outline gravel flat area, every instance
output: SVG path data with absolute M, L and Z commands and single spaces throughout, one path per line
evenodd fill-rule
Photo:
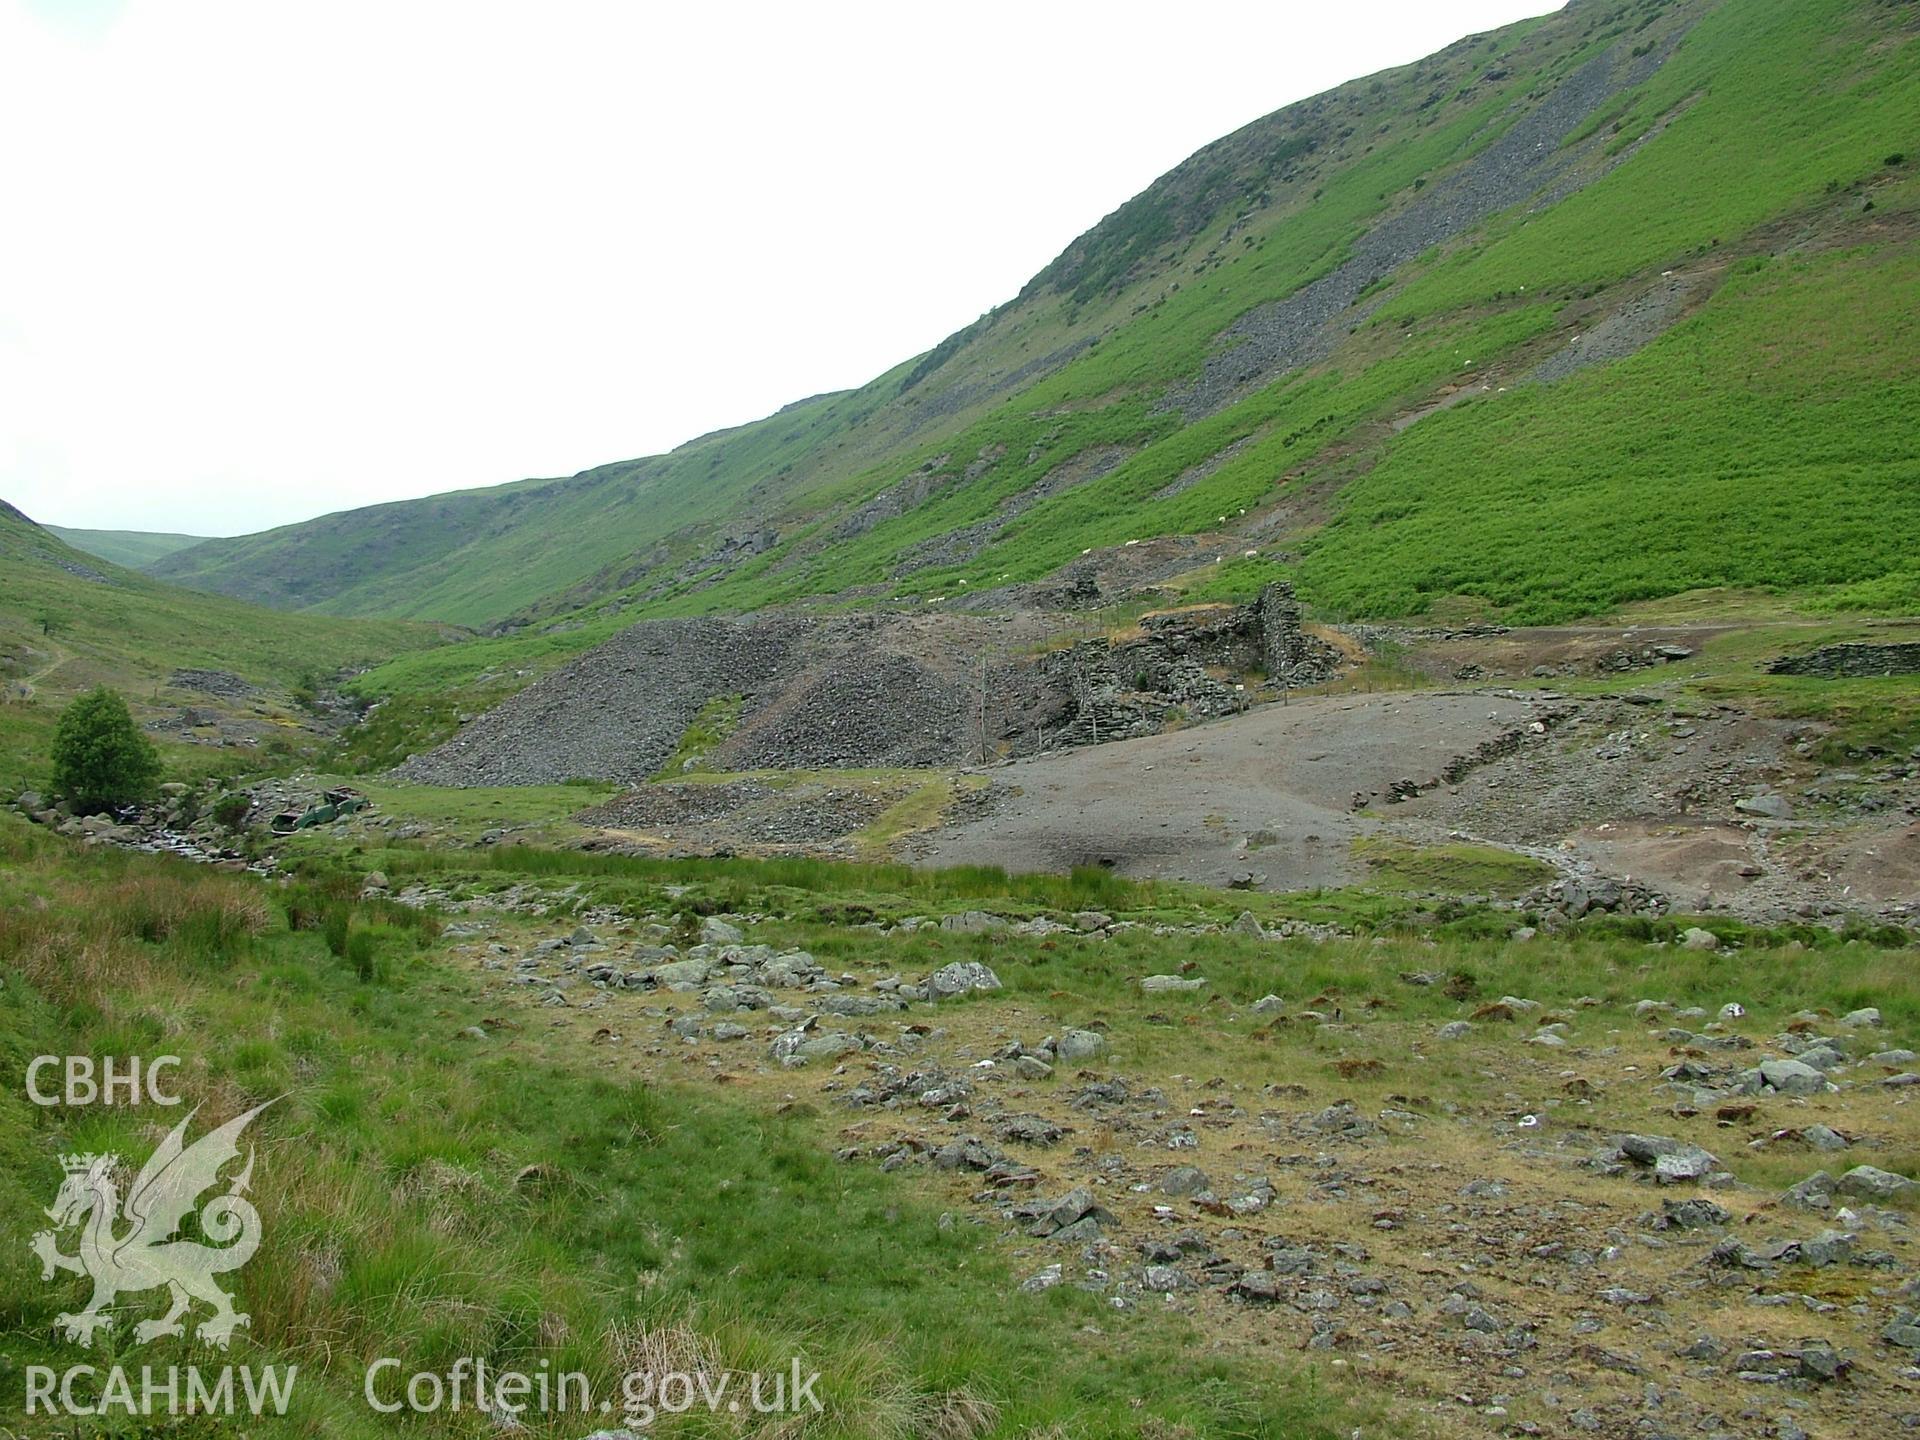
M 991 811 L 920 837 L 914 858 L 934 865 L 995 864 L 1014 871 L 1059 871 L 1078 865 L 1104 865 L 1128 876 L 1226 884 L 1239 872 L 1253 871 L 1261 889 L 1287 890 L 1344 884 L 1359 879 L 1350 841 L 1380 826 L 1351 811 L 1356 791 L 1382 791 L 1401 778 L 1424 782 L 1456 758 L 1545 712 L 1548 703 L 1484 695 L 1424 693 L 1309 698 L 1182 731 L 1023 760 L 995 769 Z

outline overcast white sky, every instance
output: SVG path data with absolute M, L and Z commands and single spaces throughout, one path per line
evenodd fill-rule
M 231 535 L 363 504 L 582 468 L 658 451 L 812 393 L 860 384 L 1005 300 L 1076 235 L 1201 145 L 1283 104 L 1553 5 L 1549 0 L 1356 0 L 1328 3 L 875 3 L 679 5 L 472 0 L 0 0 L 0 495 L 43 522 Z

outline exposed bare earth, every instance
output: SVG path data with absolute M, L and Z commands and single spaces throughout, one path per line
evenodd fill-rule
M 1355 792 L 1381 791 L 1401 777 L 1435 775 L 1448 762 L 1505 733 L 1529 728 L 1554 703 L 1507 696 L 1421 693 L 1307 698 L 1192 729 L 1015 762 L 995 770 L 991 811 L 920 838 L 914 856 L 935 865 L 993 863 L 1015 870 L 1061 871 L 1080 865 L 1102 865 L 1139 878 L 1171 878 L 1223 885 L 1242 872 L 1255 872 L 1263 889 L 1293 890 L 1350 883 L 1360 877 L 1350 842 L 1382 826 L 1354 813 Z
M 924 771 L 918 784 L 944 783 L 958 800 L 942 815 L 930 804 L 883 827 L 902 857 L 933 865 L 991 864 L 1017 871 L 1060 871 L 1091 864 L 1127 875 L 1282 891 L 1365 883 L 1372 872 L 1356 843 L 1383 839 L 1422 848 L 1466 844 L 1501 848 L 1575 879 L 1602 877 L 1648 888 L 1677 910 L 1725 910 L 1763 920 L 1869 912 L 1902 921 L 1920 910 L 1920 765 L 1894 754 L 1842 769 L 1814 759 L 1825 726 L 1774 718 L 1759 704 L 1690 699 L 1701 652 L 1741 629 L 1732 621 L 1658 625 L 1315 633 L 1355 676 L 1382 645 L 1399 657 L 1399 683 L 1432 687 L 1292 696 L 1229 671 L 1210 681 L 1219 695 L 1243 677 L 1246 711 L 1138 738 L 1106 740 L 1094 711 L 1019 732 L 1047 749 L 973 771 L 969 787 L 951 787 L 952 772 Z M 682 797 L 647 787 L 580 819 L 610 845 L 691 853 L 736 848 L 846 853 L 851 836 L 876 821 L 872 804 L 837 804 L 831 772 L 817 780 L 824 800 L 796 824 L 793 805 L 812 796 L 745 782 Z M 909 681 L 819 704 L 818 686 L 780 695 L 719 751 L 721 765 L 803 766 L 815 750 L 783 741 L 785 731 L 895 734 L 903 747 L 929 731 L 912 719 L 928 690 Z M 939 625 L 893 624 L 890 655 L 947 673 L 957 692 L 950 729 L 967 730 L 958 632 Z M 994 687 L 990 718 L 1020 708 Z M 916 783 L 902 771 L 885 788 L 904 796 Z M 1009 665 L 994 681 L 1036 672 Z M 1066 734 L 1105 743 L 1060 746 Z M 675 738 L 670 726 L 654 737 L 657 750 Z M 847 781 L 872 796 L 875 780 Z

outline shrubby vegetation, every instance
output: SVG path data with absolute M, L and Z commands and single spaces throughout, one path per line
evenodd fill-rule
M 1308 543 L 1300 575 L 1308 595 L 1340 615 L 1404 615 L 1451 594 L 1478 595 L 1517 623 L 1550 623 L 1608 610 L 1625 602 L 1721 585 L 1818 592 L 1870 575 L 1913 576 L 1911 536 L 1920 451 L 1907 417 L 1920 411 L 1920 256 L 1903 249 L 1783 259 L 1729 278 L 1710 306 L 1633 358 L 1547 386 L 1521 386 L 1428 419 L 1401 436 L 1371 470 L 1348 485 L 1333 523 Z M 1888 578 L 1875 596 L 1900 608 L 1920 598 Z
M 151 797 L 162 767 L 155 747 L 137 728 L 122 696 L 101 686 L 71 702 L 58 721 L 52 744 L 53 787 L 80 814 L 108 811 L 139 803 Z

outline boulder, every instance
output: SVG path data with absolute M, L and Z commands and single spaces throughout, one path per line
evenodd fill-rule
M 1229 1293 L 1245 1301 L 1260 1304 L 1277 1304 L 1287 1296 L 1279 1277 L 1268 1271 L 1250 1271 L 1242 1276 L 1229 1287 Z
M 1813 1149 L 1824 1151 L 1837 1151 L 1849 1148 L 1849 1141 L 1838 1132 L 1823 1124 L 1814 1124 L 1803 1128 L 1800 1132 L 1800 1138 Z
M 744 939 L 744 933 L 741 928 L 715 915 L 704 918 L 700 928 L 700 940 L 702 944 L 715 945 L 740 944 Z
M 802 951 L 795 951 L 772 958 L 761 967 L 759 978 L 761 983 L 774 988 L 793 989 L 802 988 L 822 975 L 821 968 L 809 953 Z
M 1026 1278 L 1019 1287 L 1022 1291 L 1028 1293 L 1039 1293 L 1058 1286 L 1064 1279 L 1063 1265 L 1057 1263 L 1045 1267 Z
M 1191 992 L 1199 990 L 1207 983 L 1203 978 L 1168 975 L 1154 975 L 1142 978 L 1139 983 L 1142 990 L 1148 993 Z
M 770 1050 L 772 1058 L 783 1066 L 793 1068 L 821 1060 L 832 1060 L 861 1049 L 858 1039 L 842 1032 L 813 1030 L 804 1026 L 783 1033 L 773 1041 Z
M 1720 940 L 1714 933 L 1699 927 L 1689 927 L 1681 933 L 1680 942 L 1682 948 L 1691 951 L 1713 951 L 1719 948 Z
M 937 1169 L 986 1171 L 1005 1158 L 999 1152 L 973 1136 L 960 1136 L 934 1152 L 933 1163 Z
M 977 934 L 1006 929 L 1009 922 L 1002 917 L 978 910 L 974 910 L 944 917 L 940 922 L 940 929 L 953 933 Z
M 1778 1093 L 1788 1095 L 1809 1095 L 1822 1093 L 1828 1083 L 1820 1070 L 1799 1060 L 1778 1059 L 1763 1061 L 1757 1069 L 1762 1085 Z
M 1330 1105 L 1309 1119 L 1307 1123 L 1313 1129 L 1322 1133 L 1342 1135 L 1351 1138 L 1357 1138 L 1374 1133 L 1378 1127 L 1359 1112 L 1351 1101 L 1343 1100 Z
M 1821 1268 L 1844 1263 L 1852 1256 L 1855 1237 L 1849 1233 L 1828 1229 L 1808 1239 L 1771 1241 L 1757 1248 L 1746 1248 L 1741 1263 L 1748 1269 L 1777 1263 L 1806 1265 L 1812 1268 Z
M 1814 1211 L 1823 1211 L 1831 1209 L 1831 1197 L 1835 1193 L 1836 1181 L 1827 1171 L 1816 1172 L 1788 1189 L 1781 1197 L 1781 1203 L 1793 1208 Z
M 951 963 L 933 972 L 926 981 L 929 998 L 936 999 L 958 996 L 974 991 L 988 991 L 1001 989 L 1001 983 L 995 973 L 985 964 L 975 961 L 960 961 Z
M 769 1008 L 772 998 L 765 990 L 749 985 L 717 985 L 702 993 L 702 1005 L 709 1012 L 723 1014 L 743 1010 L 757 1010 Z
M 1868 1165 L 1860 1165 L 1843 1173 L 1834 1185 L 1837 1192 L 1858 1198 L 1879 1201 L 1910 1199 L 1920 1199 L 1920 1184 L 1903 1176 Z
M 1197 1167 L 1187 1165 L 1176 1167 L 1162 1175 L 1157 1182 L 1157 1188 L 1165 1195 L 1176 1197 L 1185 1197 L 1212 1190 L 1213 1186 L 1209 1177 Z
M 1039 1202 L 1024 1213 L 1032 1220 L 1028 1233 L 1037 1238 L 1050 1238 L 1058 1240 L 1097 1238 L 1101 1226 L 1113 1223 L 1113 1215 L 1100 1206 L 1092 1191 L 1084 1187 L 1074 1187 L 1056 1200 Z
M 1662 1213 L 1655 1220 L 1655 1228 L 1689 1230 L 1715 1228 L 1727 1225 L 1731 1218 L 1730 1212 L 1706 1199 L 1694 1198 L 1682 1201 L 1662 1200 Z
M 906 1008 L 905 1001 L 887 997 L 852 994 L 827 994 L 817 998 L 816 1007 L 821 1013 L 850 1017 L 865 1017 Z
M 1079 1029 L 1068 1029 L 1063 1032 L 1056 1045 L 1055 1052 L 1060 1063 L 1077 1063 L 1095 1058 L 1105 1051 L 1107 1044 L 1106 1037 L 1094 1031 Z
M 1633 1162 L 1649 1168 L 1658 1183 L 1667 1184 L 1700 1179 L 1712 1172 L 1720 1163 L 1717 1157 L 1697 1145 L 1662 1136 L 1629 1134 L 1621 1138 L 1618 1147 L 1620 1155 Z
M 675 991 L 688 991 L 696 989 L 707 979 L 712 967 L 709 961 L 702 959 L 685 959 L 662 964 L 642 973 L 643 977 L 650 977 L 655 983 Z
M 1828 1383 L 1838 1380 L 1852 1368 L 1851 1362 L 1840 1355 L 1829 1342 L 1822 1340 L 1809 1340 L 1802 1342 L 1796 1374 L 1799 1379 L 1820 1383 Z
M 1042 1116 L 1023 1114 L 1008 1117 L 1001 1122 L 996 1133 L 1001 1141 L 1024 1143 L 1043 1147 L 1057 1144 L 1065 1135 L 1063 1128 Z

